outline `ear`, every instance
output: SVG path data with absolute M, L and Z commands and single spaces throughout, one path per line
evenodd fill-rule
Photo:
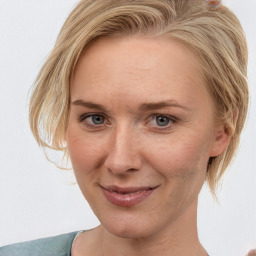
M 232 134 L 227 131 L 229 130 L 225 128 L 224 124 L 217 126 L 215 132 L 214 140 L 212 146 L 210 154 L 210 157 L 215 157 L 221 154 L 225 151 L 229 144 L 232 136 L 230 135 Z
M 236 110 L 234 110 L 230 116 L 230 118 L 229 127 L 226 127 L 225 124 L 218 124 L 216 127 L 215 131 L 215 135 L 211 150 L 210 155 L 211 157 L 215 157 L 223 153 L 226 149 L 227 148 L 234 133 L 239 112 L 237 108 Z

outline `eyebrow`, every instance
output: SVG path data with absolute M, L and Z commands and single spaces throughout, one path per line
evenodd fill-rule
M 154 103 L 146 103 L 140 104 L 139 109 L 141 111 L 151 111 L 163 108 L 170 107 L 181 108 L 185 110 L 190 110 L 189 108 L 185 106 L 178 103 L 177 101 L 173 100 L 169 100 L 165 101 L 162 101 Z
M 108 112 L 106 108 L 103 105 L 94 103 L 92 102 L 80 100 L 75 100 L 77 101 L 72 102 L 73 105 L 86 107 L 89 108 L 98 110 L 104 112 Z
M 178 103 L 177 101 L 173 100 L 165 100 L 167 101 L 163 101 L 152 103 L 143 103 L 139 105 L 138 110 L 142 112 L 148 111 L 152 111 L 168 107 L 172 107 L 184 109 L 184 110 L 188 111 L 191 109 L 187 107 Z M 81 106 L 93 109 L 104 112 L 109 112 L 103 105 L 94 103 L 89 101 L 77 100 L 75 100 L 72 104 L 77 106 Z

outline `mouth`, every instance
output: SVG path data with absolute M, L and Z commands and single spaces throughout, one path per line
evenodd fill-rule
M 123 207 L 131 207 L 136 205 L 142 202 L 143 201 L 151 195 L 159 186 L 155 186 L 153 187 L 149 186 L 135 187 L 128 187 L 108 186 L 103 186 L 105 187 L 101 187 L 106 198 L 109 202 L 115 205 Z

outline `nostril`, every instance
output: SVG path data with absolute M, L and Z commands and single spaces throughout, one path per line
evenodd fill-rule
M 126 165 L 115 165 L 111 164 L 113 165 L 104 165 L 107 167 L 108 171 L 116 175 L 122 175 L 131 174 L 139 170 L 140 169 L 133 168 L 129 168 L 129 166 L 128 165 L 124 166 Z
M 107 169 L 113 173 L 117 174 L 132 173 L 140 169 L 141 169 L 141 162 L 140 155 L 136 153 L 126 152 L 119 150 L 114 150 L 108 154 L 105 159 L 104 165 L 106 169 Z

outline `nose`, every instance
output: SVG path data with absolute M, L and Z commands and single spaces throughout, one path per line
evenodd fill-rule
M 132 171 L 140 170 L 142 164 L 142 160 L 138 148 L 138 134 L 131 129 L 124 127 L 120 127 L 116 128 L 110 136 L 109 143 L 108 153 L 104 163 L 105 167 L 114 174 L 118 175 L 122 175 Z

